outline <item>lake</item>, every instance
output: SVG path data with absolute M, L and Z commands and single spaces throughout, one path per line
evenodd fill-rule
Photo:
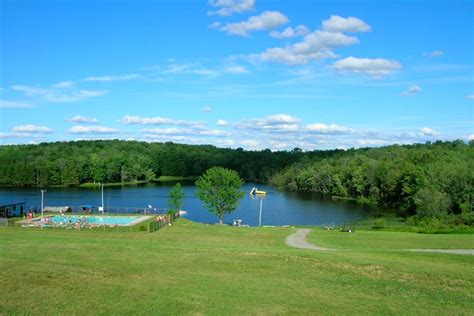
M 337 225 L 365 217 L 367 213 L 362 206 L 352 203 L 328 200 L 308 194 L 277 191 L 273 186 L 248 183 L 241 188 L 246 193 L 239 206 L 235 212 L 225 217 L 225 223 L 231 223 L 233 219 L 242 219 L 243 224 L 247 224 L 253 226 L 258 225 L 259 217 L 260 199 L 248 194 L 253 186 L 268 193 L 263 199 L 262 225 Z M 151 184 L 140 186 L 135 186 L 104 188 L 104 207 L 109 209 L 129 207 L 147 208 L 150 204 L 152 208 L 163 209 L 168 208 L 168 194 L 174 183 L 166 184 Z M 101 205 L 101 189 L 73 188 L 49 188 L 44 196 L 44 206 L 60 206 Z M 195 187 L 191 184 L 183 184 L 185 196 L 183 209 L 188 212 L 184 217 L 197 222 L 210 223 L 218 222 L 217 217 L 209 213 L 204 204 L 194 195 Z M 41 200 L 41 194 L 38 188 L 0 188 L 0 205 L 21 202 L 26 202 L 26 208 L 35 207 L 40 210 Z

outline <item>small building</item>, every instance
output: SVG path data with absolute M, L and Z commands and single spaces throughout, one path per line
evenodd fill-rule
M 21 202 L 23 203 L 17 203 L 4 205 L 0 205 L 0 218 L 21 217 L 24 215 L 25 209 L 25 202 Z

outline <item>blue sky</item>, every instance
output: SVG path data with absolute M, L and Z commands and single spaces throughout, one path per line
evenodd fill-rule
M 390 144 L 474 138 L 474 5 L 472 1 L 309 1 L 222 0 L 200 1 L 17 1 L 3 0 L 0 5 L 0 144 L 15 144 L 84 139 L 126 139 L 203 144 L 251 149 L 320 149 L 380 146 Z

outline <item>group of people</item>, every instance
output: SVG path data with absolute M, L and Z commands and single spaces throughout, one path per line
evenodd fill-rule
M 24 214 L 23 219 L 27 219 L 29 223 L 34 217 L 35 219 L 35 213 L 31 211 L 28 211 L 26 217 Z

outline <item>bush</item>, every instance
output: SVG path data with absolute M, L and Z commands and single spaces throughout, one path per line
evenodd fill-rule
M 377 219 L 373 222 L 372 228 L 377 229 L 382 229 L 386 226 L 386 222 L 385 219 L 381 218 Z

